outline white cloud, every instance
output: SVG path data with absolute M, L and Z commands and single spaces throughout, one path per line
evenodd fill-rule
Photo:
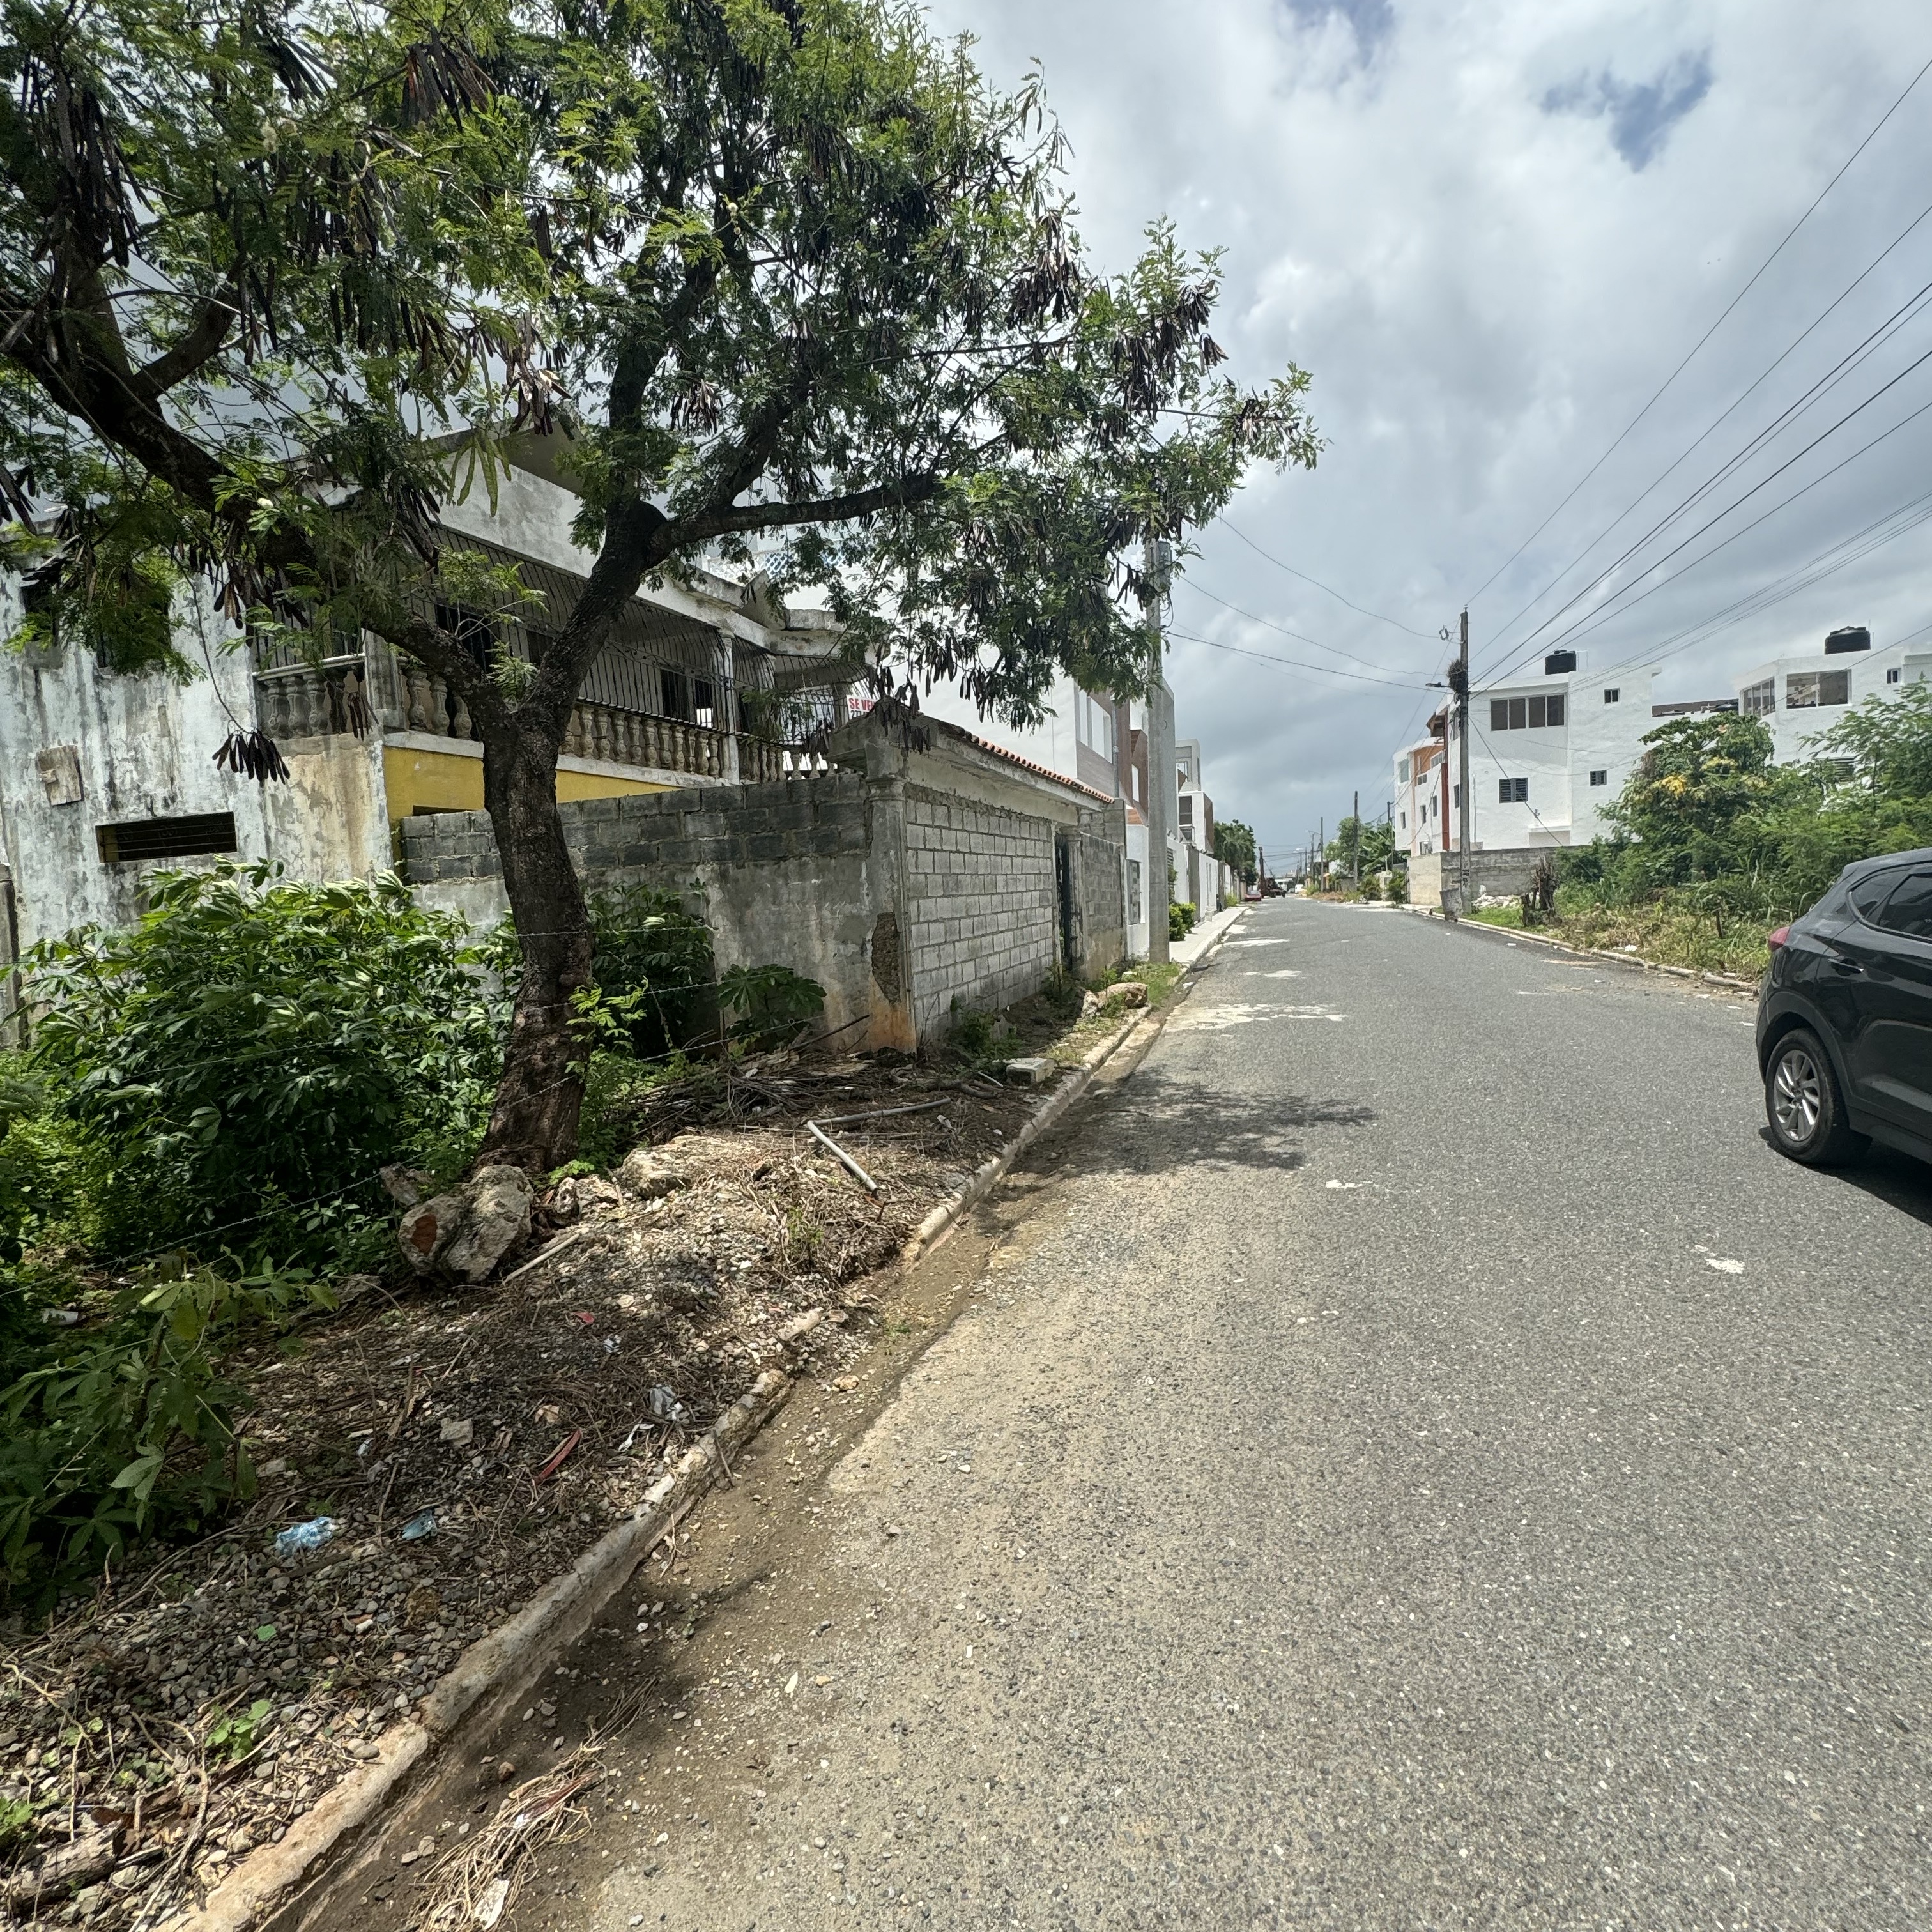
M 1923 14 L 1903 0 L 1824 9 L 1806 0 L 1686 0 L 1646 8 L 1581 0 L 1553 10 L 1542 0 L 1219 0 L 1178 9 L 1129 0 L 941 0 L 937 25 L 976 34 L 988 76 L 1010 86 L 1036 56 L 1072 142 L 1084 233 L 1105 266 L 1123 262 L 1148 218 L 1171 214 L 1191 244 L 1227 246 L 1228 287 L 1218 335 L 1253 380 L 1293 359 L 1313 372 L 1312 409 L 1330 445 L 1316 473 L 1255 476 L 1228 519 L 1268 551 L 1431 638 L 1580 479 L 1788 230 L 1932 50 Z M 1682 379 L 1549 529 L 1472 606 L 1478 666 L 1511 614 L 1621 511 L 1932 198 L 1932 80 L 1930 76 Z M 1216 807 L 1284 848 L 1346 808 L 1352 789 L 1380 808 L 1394 747 L 1430 697 L 1280 670 L 1210 646 L 1177 642 L 1172 668 L 1183 735 L 1202 738 Z M 1922 490 L 1930 415 L 1675 585 L 1580 641 L 1608 660 L 1651 647 Z M 1932 621 L 1932 535 L 1922 533 L 1666 662 L 1659 698 L 1727 692 L 1731 669 L 1850 620 L 1871 622 L 1879 644 Z M 1929 219 L 1622 530 L 1505 637 L 1516 639 L 1932 275 Z M 1441 675 L 1444 649 L 1351 610 L 1214 528 L 1200 534 L 1192 579 L 1230 603 L 1418 682 Z M 1886 346 L 1731 489 L 1738 491 L 1932 344 L 1932 314 Z M 1361 667 L 1249 623 L 1186 587 L 1175 596 L 1175 628 L 1220 643 L 1359 671 Z M 1932 395 L 1930 364 L 1758 499 L 1762 506 Z

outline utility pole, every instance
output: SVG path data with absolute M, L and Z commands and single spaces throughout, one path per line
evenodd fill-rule
M 1358 890 L 1360 882 L 1360 828 L 1359 789 L 1353 793 L 1352 858 L 1352 886 Z
M 1456 700 L 1459 722 L 1459 853 L 1457 916 L 1466 915 L 1472 903 L 1470 887 L 1472 801 L 1469 779 L 1469 744 L 1471 725 L 1468 650 L 1468 614 L 1466 608 L 1461 612 L 1460 652 L 1450 672 L 1450 682 Z

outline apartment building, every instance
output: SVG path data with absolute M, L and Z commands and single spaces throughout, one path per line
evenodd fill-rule
M 1857 625 L 1834 629 L 1824 640 L 1822 650 L 1783 656 L 1756 667 L 1735 680 L 1736 707 L 1745 715 L 1759 718 L 1772 732 L 1777 763 L 1797 763 L 1811 755 L 1807 742 L 1825 734 L 1852 707 L 1871 697 L 1893 695 L 1905 684 L 1932 679 L 1932 644 L 1898 644 L 1874 650 L 1870 628 Z

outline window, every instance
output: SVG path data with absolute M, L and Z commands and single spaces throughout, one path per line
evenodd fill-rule
M 1879 922 L 1887 930 L 1917 938 L 1932 940 L 1932 869 L 1921 869 L 1908 874 L 1886 899 Z
M 665 665 L 659 669 L 662 714 L 669 718 L 690 721 L 692 710 L 688 681 L 684 672 Z
M 1901 670 L 1900 667 L 1893 667 L 1888 669 L 1886 674 L 1886 681 L 1888 684 L 1897 684 L 1900 682 Z
M 1127 862 L 1128 915 L 1130 925 L 1138 925 L 1143 922 L 1142 867 L 1141 860 L 1130 859 Z
M 1774 676 L 1765 679 L 1744 688 L 1740 694 L 1741 708 L 1745 715 L 1762 716 L 1772 715 L 1776 710 L 1776 681 Z
M 1461 804 L 1461 788 L 1460 784 L 1452 787 L 1452 806 L 1454 808 L 1460 809 Z
M 1848 703 L 1850 673 L 1845 670 L 1828 672 L 1790 674 L 1786 680 L 1786 708 L 1792 710 L 1841 705 Z
M 233 852 L 238 849 L 233 814 L 224 812 L 170 818 L 159 818 L 97 826 L 96 836 L 100 860 L 106 865 Z
M 1406 829 L 1406 811 L 1399 814 L 1400 826 L 1402 829 Z
M 1184 792 L 1179 796 L 1179 818 L 1182 826 L 1191 826 L 1193 821 L 1193 800 L 1191 794 Z
M 1588 775 L 1588 783 L 1592 787 L 1604 787 L 1607 785 L 1607 770 L 1592 770 Z
M 1410 760 L 1406 756 L 1399 760 L 1397 774 L 1399 782 L 1406 784 L 1410 779 Z
M 1075 706 L 1076 735 L 1078 740 L 1111 763 L 1114 755 L 1114 716 L 1109 707 L 1076 686 Z
M 1498 781 L 1498 800 L 1499 803 L 1527 802 L 1528 783 L 1526 778 L 1505 778 Z
M 1563 726 L 1566 721 L 1566 698 L 1562 694 L 1491 700 L 1491 728 L 1497 731 Z
M 1604 700 L 1606 704 L 1615 704 L 1620 702 L 1620 688 L 1612 687 L 1606 688 L 1604 693 Z
M 1880 912 L 1895 885 L 1900 882 L 1897 872 L 1882 871 L 1856 880 L 1849 888 L 1847 895 L 1853 910 L 1863 921 L 1875 925 L 1880 922 Z

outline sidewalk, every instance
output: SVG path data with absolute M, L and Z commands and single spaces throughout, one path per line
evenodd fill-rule
M 1216 938 L 1234 923 L 1247 908 L 1244 904 L 1225 908 L 1197 923 L 1184 940 L 1170 943 L 1169 957 L 1171 962 L 1190 967 Z

